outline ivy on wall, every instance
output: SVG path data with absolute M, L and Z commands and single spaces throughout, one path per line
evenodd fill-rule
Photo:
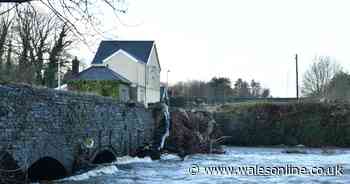
M 119 98 L 119 87 L 120 83 L 119 81 L 107 80 L 76 80 L 72 81 L 69 81 L 68 84 L 69 88 L 76 91 L 87 92 L 89 92 L 98 94 L 102 96 L 109 96 L 120 99 Z

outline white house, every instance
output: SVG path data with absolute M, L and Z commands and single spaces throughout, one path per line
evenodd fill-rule
M 160 98 L 160 73 L 161 69 L 157 53 L 157 49 L 154 41 L 102 41 L 91 64 L 93 66 L 105 66 L 107 67 L 126 79 L 131 82 L 131 97 L 139 102 L 146 104 L 150 103 L 159 102 Z

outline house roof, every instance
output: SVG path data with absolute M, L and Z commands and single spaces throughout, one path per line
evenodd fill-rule
M 107 67 L 103 66 L 92 66 L 87 69 L 79 73 L 74 77 L 70 80 L 117 80 L 121 81 L 125 83 L 131 83 L 130 81 L 119 74 L 115 72 Z
M 142 63 L 147 63 L 150 54 L 154 43 L 154 41 L 102 41 L 99 46 L 99 47 L 91 64 L 102 64 L 104 59 L 105 59 L 114 53 L 121 49 L 125 51 L 132 56 L 138 60 L 144 62 Z

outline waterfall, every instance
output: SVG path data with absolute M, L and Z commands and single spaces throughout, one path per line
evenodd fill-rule
M 166 130 L 162 137 L 160 147 L 159 145 L 158 150 L 162 149 L 164 147 L 165 139 L 169 136 L 170 122 L 170 115 L 168 105 L 167 106 L 164 102 L 162 105 L 163 107 L 164 121 Z
M 169 136 L 170 130 L 170 115 L 169 108 L 168 103 L 169 105 L 169 100 L 167 92 L 168 91 L 166 87 L 165 87 L 161 98 L 161 102 L 163 114 L 164 116 L 165 132 L 162 137 L 161 142 L 158 148 L 158 150 L 161 150 L 164 146 L 165 141 L 168 136 Z

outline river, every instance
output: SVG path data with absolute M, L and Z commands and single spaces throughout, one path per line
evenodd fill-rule
M 139 183 L 162 184 L 170 184 L 181 183 L 190 184 L 209 183 L 262 184 L 285 184 L 289 183 L 302 184 L 302 183 L 309 184 L 315 183 L 330 184 L 338 183 L 343 184 L 350 183 L 350 149 L 334 149 L 331 154 L 324 154 L 321 149 L 311 148 L 305 149 L 308 154 L 291 154 L 283 153 L 284 148 L 258 148 L 236 147 L 224 147 L 226 153 L 221 155 L 211 154 L 199 154 L 188 156 L 182 161 L 179 157 L 169 154 L 162 155 L 161 160 L 156 161 L 152 161 L 148 158 L 138 158 L 124 157 L 118 158 L 115 163 L 102 165 L 95 169 L 82 174 L 62 179 L 53 183 L 60 184 L 120 184 Z M 272 172 L 274 167 L 291 167 L 311 169 L 315 166 L 315 172 L 319 171 L 321 166 L 323 169 L 332 168 L 337 165 L 344 170 L 338 173 L 332 172 L 322 174 L 335 175 L 341 173 L 341 176 L 321 176 L 292 174 L 288 175 L 274 175 L 268 174 L 264 176 L 248 176 L 249 173 L 241 174 L 224 172 L 218 173 L 213 172 L 207 167 L 222 166 L 231 167 L 237 169 L 239 167 L 265 169 L 264 174 L 270 166 L 270 172 L 277 174 Z

